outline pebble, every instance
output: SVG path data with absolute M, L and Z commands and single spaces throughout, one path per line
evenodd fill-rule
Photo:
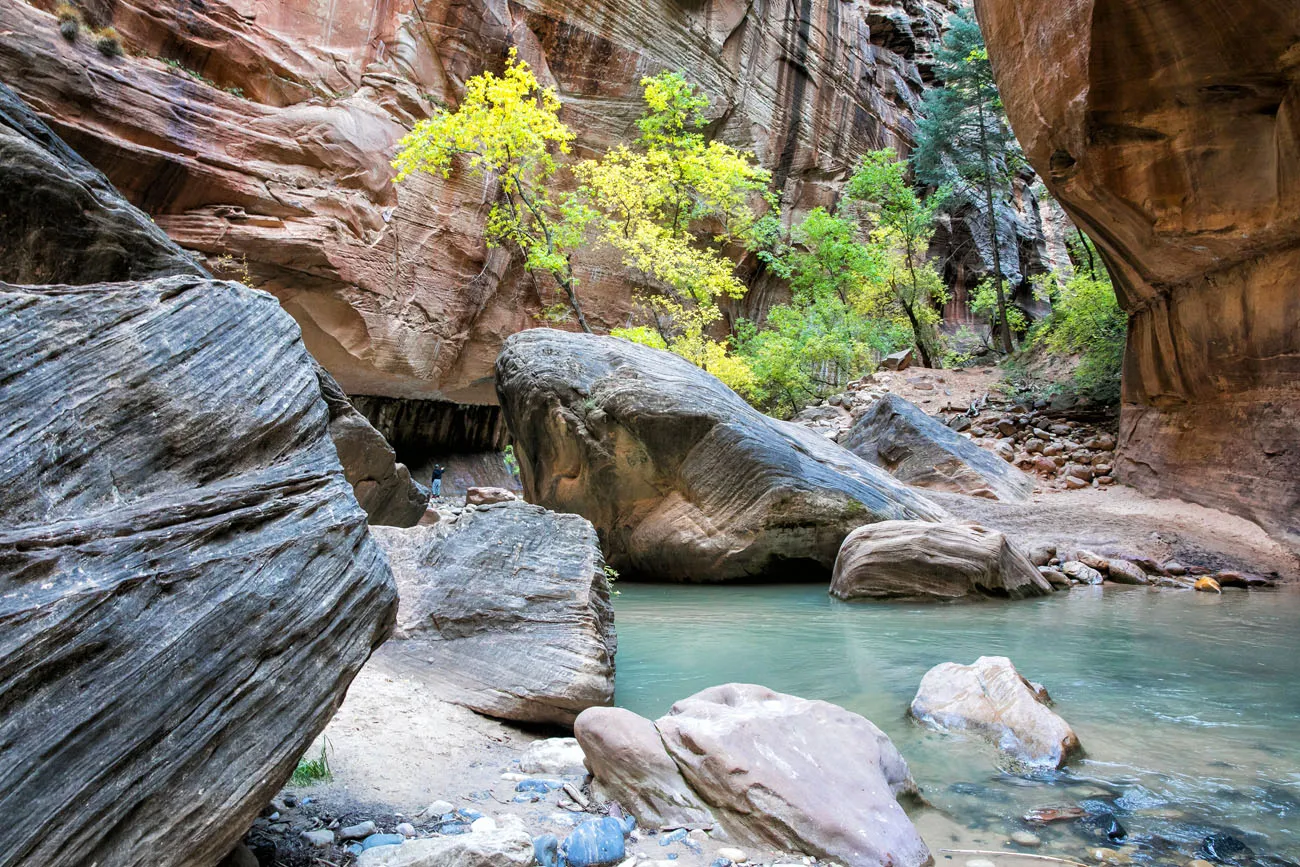
M 396 827 L 396 832 L 407 838 L 412 838 L 416 836 L 417 832 L 414 826 L 409 823 L 404 822 L 398 824 Z
M 1200 859 L 1197 859 L 1187 863 L 1186 867 L 1215 867 L 1215 865 L 1208 861 Z
M 306 831 L 302 832 L 301 837 L 307 844 L 313 847 L 320 848 L 331 846 L 334 842 L 334 833 L 327 829 L 317 829 L 319 830 Z
M 425 810 L 425 815 L 432 817 L 440 817 L 454 810 L 454 804 L 441 800 L 431 803 Z
M 1091 855 L 1094 860 L 1111 865 L 1126 865 L 1132 863 L 1132 858 L 1125 853 L 1106 848 L 1097 848 L 1090 851 Z
M 470 826 L 471 833 L 487 833 L 497 830 L 497 823 L 490 817 L 483 816 L 474 820 Z
M 1011 842 L 1024 847 L 1037 847 L 1041 845 L 1041 839 L 1036 835 L 1030 832 L 1022 830 L 1014 831 L 1010 836 Z
M 367 820 L 363 822 L 340 829 L 338 833 L 340 839 L 345 840 L 361 840 L 377 832 L 377 827 L 374 821 Z
M 996 864 L 992 860 L 981 858 L 971 859 L 964 862 L 965 867 L 996 867 Z
M 745 864 L 748 860 L 747 853 L 737 848 L 725 847 L 718 850 L 717 855 L 735 864 Z
M 405 839 L 399 834 L 377 833 L 370 836 L 361 841 L 362 850 L 367 850 L 381 846 L 399 845 L 403 843 Z

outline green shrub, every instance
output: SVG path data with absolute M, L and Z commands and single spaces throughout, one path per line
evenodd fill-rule
M 306 756 L 300 759 L 289 782 L 296 786 L 305 786 L 324 781 L 331 781 L 333 777 L 327 760 L 327 743 L 323 743 L 318 758 L 311 759 Z
M 1119 400 L 1122 363 L 1127 335 L 1127 314 L 1119 307 L 1111 281 L 1104 271 L 1095 275 L 1077 274 L 1063 284 L 1053 278 L 1047 282 L 1046 290 L 1053 303 L 1053 314 L 1035 331 L 1035 338 L 1047 351 L 1059 355 L 1076 355 L 1080 359 L 1074 374 L 1074 385 L 1080 394 L 1102 403 L 1114 403 Z

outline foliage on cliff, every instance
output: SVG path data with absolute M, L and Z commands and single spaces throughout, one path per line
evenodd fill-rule
M 591 331 L 583 312 L 572 256 L 581 248 L 604 244 L 618 251 L 624 265 L 639 275 L 638 296 L 648 324 L 614 333 L 671 350 L 713 373 L 744 394 L 750 390 L 750 375 L 724 344 L 709 336 L 710 326 L 720 319 L 719 298 L 740 298 L 746 292 L 722 246 L 729 243 L 748 245 L 758 229 L 761 212 L 773 204 L 770 173 L 758 166 L 753 155 L 703 136 L 708 99 L 676 72 L 642 79 L 646 110 L 639 124 L 641 135 L 631 146 L 619 145 L 598 158 L 560 163 L 555 157 L 569 152 L 574 135 L 560 118 L 561 103 L 553 90 L 541 87 L 530 69 L 511 52 L 502 77 L 486 72 L 469 80 L 461 106 L 421 122 L 404 140 L 394 164 L 400 181 L 417 171 L 448 177 L 459 167 L 471 176 L 485 176 L 497 182 L 501 195 L 488 220 L 488 243 L 518 249 L 528 270 L 552 274 L 583 330 Z

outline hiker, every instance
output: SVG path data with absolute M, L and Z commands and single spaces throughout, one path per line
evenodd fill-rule
M 441 497 L 441 491 L 442 479 L 445 469 L 441 464 L 435 464 L 432 470 L 431 488 L 433 497 Z

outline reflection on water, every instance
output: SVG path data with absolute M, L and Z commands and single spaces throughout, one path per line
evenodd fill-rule
M 929 605 L 839 603 L 812 586 L 712 587 L 621 584 L 616 606 L 619 639 L 617 702 L 646 716 L 659 716 L 676 700 L 708 686 L 734 681 L 759 683 L 780 691 L 834 702 L 869 718 L 894 738 L 936 811 L 917 820 L 933 847 L 979 844 L 1000 849 L 1026 810 L 1047 804 L 1080 803 L 1095 811 L 1113 809 L 1131 834 L 1130 853 L 1147 860 L 1165 860 L 1169 844 L 1188 853 L 1209 833 L 1227 830 L 1258 851 L 1300 861 L 1300 592 L 1225 591 L 1224 595 L 1114 587 L 1078 589 L 1044 599 L 1013 603 Z M 1031 781 L 998 773 L 995 752 L 982 742 L 929 733 L 910 723 L 905 711 L 925 670 L 942 661 L 972 662 L 979 655 L 1008 655 L 1026 677 L 1048 686 L 1059 712 L 1075 728 L 1087 753 L 1064 774 Z M 1043 853 L 1078 855 L 1082 844 L 1075 825 L 1036 830 L 1044 840 Z

